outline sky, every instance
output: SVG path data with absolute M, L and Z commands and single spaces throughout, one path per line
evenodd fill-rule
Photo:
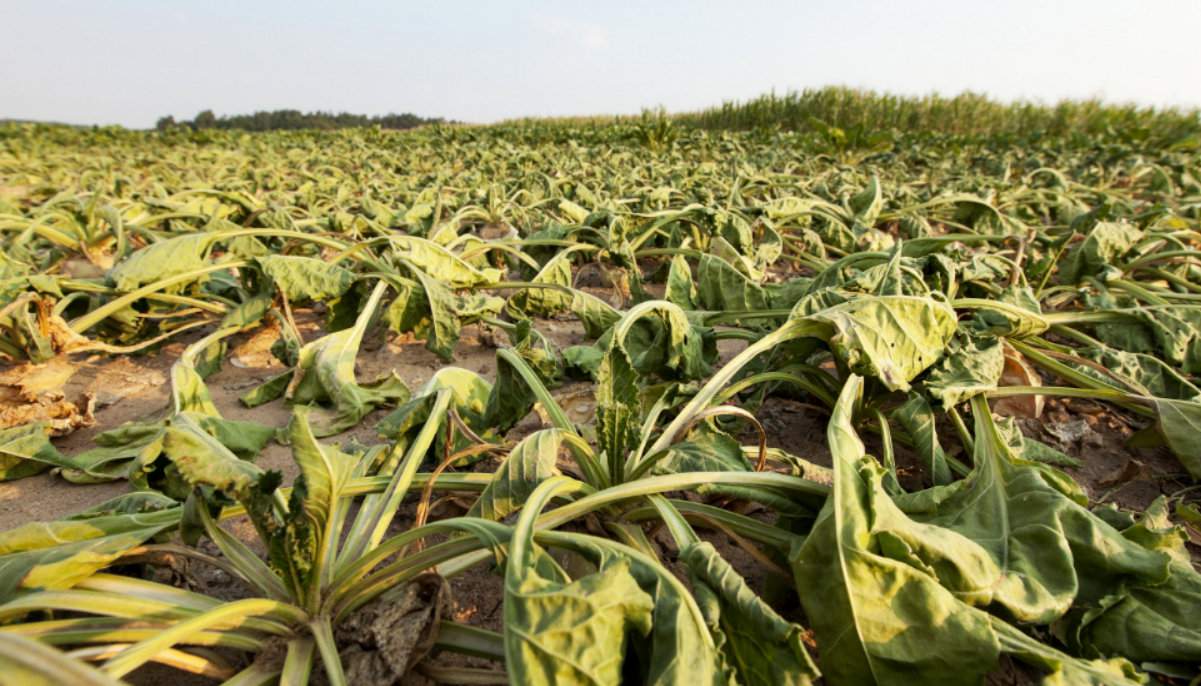
M 791 0 L 730 2 L 623 0 L 496 2 L 377 0 L 356 2 L 248 0 L 2 0 L 0 6 L 0 117 L 148 128 L 166 114 L 189 119 L 205 108 L 222 115 L 281 108 L 376 114 L 406 112 L 480 123 L 522 116 L 636 113 L 647 106 L 683 111 L 775 92 L 839 84 L 904 94 L 982 92 L 999 99 L 1045 101 L 1091 97 L 1150 105 L 1201 106 L 1201 0 L 1067 0 L 943 1 Z

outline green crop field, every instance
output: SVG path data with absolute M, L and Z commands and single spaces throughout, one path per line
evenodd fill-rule
M 460 684 L 1197 684 L 1201 649 L 1201 121 L 1196 113 L 1069 103 L 1057 106 L 1002 105 L 977 97 L 906 99 L 829 89 L 672 116 L 515 121 L 492 126 L 437 124 L 415 129 L 251 132 L 172 126 L 149 132 L 12 123 L 0 129 L 0 537 L 0 684 Z

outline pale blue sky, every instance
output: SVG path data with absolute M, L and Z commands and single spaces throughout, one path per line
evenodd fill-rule
M 480 122 L 525 115 L 635 113 L 648 105 L 683 111 L 766 92 L 836 84 L 915 94 L 977 90 L 1002 99 L 1052 100 L 1098 96 L 1110 101 L 1201 106 L 1201 0 L 873 1 L 806 2 L 594 1 L 466 2 L 446 0 L 337 2 L 225 0 L 3 0 L 0 4 L 0 116 L 148 127 L 163 113 L 188 118 L 206 107 L 223 114 L 289 107 L 379 114 L 394 111 Z

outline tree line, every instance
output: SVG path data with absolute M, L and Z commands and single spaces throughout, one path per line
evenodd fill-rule
M 185 126 L 194 130 L 211 129 L 225 129 L 255 131 L 315 129 L 334 129 L 377 126 L 384 129 L 407 129 L 428 124 L 446 123 L 443 118 L 426 118 L 410 113 L 371 116 L 351 113 L 307 112 L 291 109 L 255 112 L 251 114 L 228 115 L 216 116 L 213 111 L 207 109 L 197 114 L 192 120 L 177 120 L 168 114 L 157 121 L 156 128 L 161 131 Z

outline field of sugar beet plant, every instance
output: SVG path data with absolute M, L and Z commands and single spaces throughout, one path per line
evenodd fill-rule
M 641 118 L 324 132 L 134 131 L 25 124 L 0 125 L 0 560 L 0 684 L 748 684 L 1197 684 L 1201 646 L 1201 216 L 1201 125 L 1183 133 L 1121 117 L 1087 131 L 918 131 L 810 123 L 774 126 L 647 114 Z

